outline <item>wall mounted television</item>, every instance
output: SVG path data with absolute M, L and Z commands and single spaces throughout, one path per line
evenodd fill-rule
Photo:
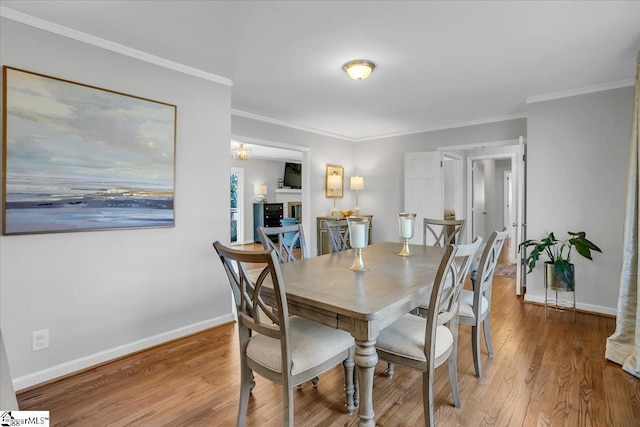
M 301 189 L 302 175 L 301 177 L 302 164 L 286 162 L 285 165 L 283 183 L 284 187 L 289 187 L 293 189 Z

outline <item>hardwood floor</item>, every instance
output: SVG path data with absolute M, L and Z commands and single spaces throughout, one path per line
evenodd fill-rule
M 571 312 L 552 311 L 546 319 L 543 306 L 524 303 L 514 295 L 514 279 L 496 276 L 494 282 L 492 329 L 495 357 L 487 358 L 483 342 L 484 377 L 480 381 L 474 376 L 469 327 L 461 325 L 459 341 L 459 383 L 462 408 L 453 407 L 446 364 L 436 371 L 435 388 L 436 423 L 440 426 L 602 426 L 628 427 L 640 425 L 640 380 L 624 372 L 619 366 L 604 359 L 605 340 L 615 329 L 615 319 L 579 312 L 575 324 Z M 52 426 L 235 426 L 239 387 L 238 341 L 235 324 L 227 324 L 79 373 L 70 377 L 19 393 L 18 399 L 21 410 L 49 410 Z M 397 366 L 394 378 L 389 380 L 385 374 L 386 363 L 378 362 L 374 380 L 374 407 L 378 426 L 414 426 L 423 424 L 421 374 Z M 317 390 L 307 382 L 295 394 L 295 426 L 357 426 L 357 416 L 344 413 L 343 368 L 337 367 L 322 375 Z M 256 376 L 256 385 L 249 404 L 246 426 L 278 426 L 282 424 L 280 386 Z

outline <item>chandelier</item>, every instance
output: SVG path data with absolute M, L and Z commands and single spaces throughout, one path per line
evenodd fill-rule
M 244 144 L 240 144 L 240 146 L 232 149 L 232 153 L 234 161 L 235 160 L 249 160 L 251 156 L 251 149 L 244 147 Z

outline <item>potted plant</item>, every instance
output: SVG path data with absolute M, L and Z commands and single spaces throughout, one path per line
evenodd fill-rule
M 586 232 L 567 232 L 571 236 L 565 240 L 557 240 L 552 231 L 543 240 L 527 240 L 522 242 L 518 248 L 534 247 L 532 251 L 527 257 L 526 262 L 529 268 L 528 273 L 532 271 L 540 257 L 541 254 L 545 253 L 550 260 L 545 262 L 545 286 L 548 288 L 573 291 L 575 286 L 574 275 L 574 265 L 570 262 L 571 252 L 574 247 L 579 254 L 592 261 L 591 250 L 602 253 L 601 249 L 585 237 Z

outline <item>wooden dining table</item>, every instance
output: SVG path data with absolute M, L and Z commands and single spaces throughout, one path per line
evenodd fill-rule
M 356 343 L 355 359 L 359 384 L 360 398 L 358 413 L 360 426 L 375 426 L 375 414 L 373 408 L 373 382 L 375 367 L 378 361 L 375 344 L 380 330 L 426 301 L 430 294 L 435 276 L 445 249 L 419 245 L 409 245 L 414 256 L 402 257 L 397 255 L 402 249 L 402 243 L 387 242 L 368 246 L 361 251 L 367 271 L 354 271 L 349 269 L 355 259 L 355 249 L 314 257 L 299 261 L 281 264 L 290 314 L 302 316 L 351 333 Z

